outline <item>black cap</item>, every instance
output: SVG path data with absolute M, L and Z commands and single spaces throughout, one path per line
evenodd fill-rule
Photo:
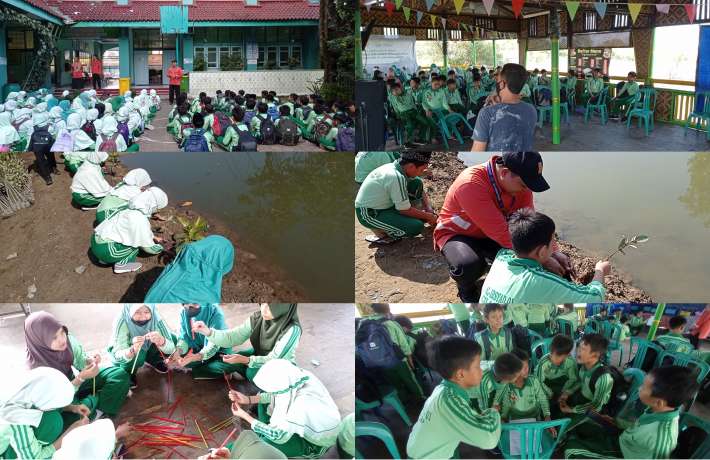
M 507 152 L 503 153 L 502 158 L 503 165 L 519 176 L 528 188 L 534 192 L 542 192 L 551 188 L 542 175 L 543 167 L 543 163 L 540 153 L 531 151 L 529 152 Z
M 403 152 L 401 155 L 401 159 L 410 162 L 416 162 L 429 163 L 431 156 L 431 152 L 419 152 L 413 151 L 415 152 Z

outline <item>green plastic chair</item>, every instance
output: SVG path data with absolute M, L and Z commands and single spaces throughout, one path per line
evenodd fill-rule
M 449 149 L 448 139 L 453 134 L 459 144 L 464 144 L 463 138 L 457 127 L 458 122 L 463 122 L 472 133 L 473 129 L 464 117 L 458 113 L 452 113 L 446 114 L 442 111 L 437 111 L 433 111 L 436 116 L 437 124 L 444 144 L 447 150 Z
M 705 459 L 710 458 L 710 422 L 706 421 L 695 415 L 683 412 L 680 417 L 678 429 L 680 433 L 692 426 L 697 427 L 705 431 L 707 435 L 705 439 L 696 449 L 690 457 L 690 459 Z M 677 458 L 679 457 L 671 456 L 671 458 Z
M 675 352 L 671 352 L 666 350 L 661 353 L 656 364 L 659 365 L 666 363 L 666 359 L 670 358 L 673 363 L 670 364 L 685 367 L 697 368 L 698 372 L 696 379 L 699 385 L 699 387 L 710 372 L 710 364 L 690 354 Z M 686 408 L 690 409 L 695 401 L 697 395 L 697 391 Z
M 623 371 L 624 377 L 630 384 L 626 400 L 616 416 L 614 420 L 621 421 L 625 421 L 627 426 L 631 426 L 640 416 L 644 411 L 647 406 L 640 402 L 638 393 L 646 375 L 642 370 L 634 368 L 630 368 Z M 622 422 L 617 424 L 621 426 Z
M 548 353 L 552 338 L 545 338 L 540 340 L 536 340 L 531 347 L 531 371 L 535 368 L 540 358 Z M 538 349 L 542 351 L 539 359 L 537 353 Z
M 531 339 L 531 343 L 544 339 L 543 336 L 531 329 L 527 328 L 529 338 Z
M 395 440 L 389 428 L 383 423 L 362 421 L 360 422 L 356 422 L 355 433 L 356 438 L 366 436 L 374 437 L 382 441 L 393 459 L 401 459 Z M 355 457 L 357 459 L 363 459 L 365 458 L 356 448 Z
M 556 420 L 550 421 L 523 423 L 506 423 L 501 425 L 501 435 L 499 447 L 504 458 L 509 459 L 551 459 L 559 440 L 563 438 L 567 427 L 571 421 L 568 417 Z M 520 453 L 516 455 L 511 454 L 510 443 L 510 432 L 515 432 L 519 433 L 520 439 Z M 557 428 L 557 436 L 553 437 L 551 433 L 547 430 L 552 427 Z
M 654 368 L 659 362 L 660 356 L 664 350 L 658 345 L 645 339 L 638 337 L 631 337 L 630 341 L 629 354 L 634 356 L 631 368 L 641 369 L 643 363 L 648 349 L 654 349 L 658 354 L 653 366 Z M 636 350 L 634 355 L 634 348 L 636 346 Z
M 604 87 L 597 99 L 596 103 L 591 103 L 591 97 L 587 104 L 585 108 L 584 120 L 586 124 L 592 116 L 593 117 L 594 113 L 598 113 L 600 117 L 601 124 L 606 124 L 608 120 L 608 111 L 607 104 L 608 92 L 608 88 Z
M 638 126 L 640 127 L 643 121 L 646 136 L 648 136 L 650 131 L 652 131 L 654 127 L 654 116 L 656 101 L 656 92 L 655 88 L 649 87 L 640 88 L 641 100 L 636 102 L 635 106 L 627 112 L 627 129 L 630 129 L 631 122 L 633 117 L 638 117 Z
M 607 349 L 607 353 L 609 357 L 609 361 L 611 361 L 611 353 L 614 351 L 619 351 L 619 367 L 622 363 L 623 353 L 623 348 L 619 340 L 622 330 L 622 324 L 618 323 L 611 326 L 611 331 L 609 339 L 609 344 Z
M 550 122 L 552 119 L 552 111 L 553 107 L 552 104 L 545 106 L 537 105 L 538 97 L 538 93 L 543 89 L 552 90 L 547 86 L 543 85 L 539 85 L 534 87 L 532 91 L 533 97 L 533 102 L 536 108 L 538 114 L 538 118 L 537 125 L 541 128 L 549 113 Z M 560 106 L 561 114 L 564 115 L 566 124 L 570 124 L 569 117 L 569 110 L 567 102 L 560 102 Z
M 554 320 L 557 325 L 557 329 L 558 333 L 564 335 L 573 339 L 575 338 L 575 332 L 573 325 L 571 321 L 564 319 L 558 318 Z
M 707 124 L 706 129 L 706 135 L 710 141 L 710 90 L 705 92 L 699 92 L 695 94 L 695 101 L 704 100 L 702 111 L 691 111 L 686 120 L 684 128 L 684 135 L 686 135 L 692 119 L 695 119 L 695 129 L 701 132 L 701 125 L 704 120 Z
M 357 398 L 356 399 L 355 409 L 356 419 L 359 419 L 361 411 L 377 409 L 385 403 L 386 403 L 393 407 L 400 417 L 408 427 L 413 426 L 404 406 L 398 396 L 395 389 L 394 390 L 382 397 L 382 403 L 378 400 L 370 402 L 365 402 Z

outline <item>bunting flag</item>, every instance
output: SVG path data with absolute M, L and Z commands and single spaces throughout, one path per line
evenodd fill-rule
M 443 27 L 444 27 L 445 30 L 446 28 L 446 20 L 447 22 L 446 18 L 442 17 L 440 19 Z
M 566 6 L 571 20 L 574 20 L 574 18 L 578 9 L 580 2 L 578 1 L 565 1 Z
M 489 16 L 491 15 L 492 8 L 494 3 L 494 0 L 483 0 L 483 3 L 486 11 Z
M 387 16 L 392 16 L 395 6 L 395 4 L 388 0 L 384 2 L 384 4 L 387 14 Z
M 366 3 L 365 6 L 368 13 L 370 12 L 372 5 L 372 3 Z
M 460 14 L 464 4 L 465 0 L 454 0 L 454 4 L 456 11 L 457 14 Z
M 693 23 L 695 19 L 696 13 L 696 9 L 697 5 L 695 4 L 687 4 L 683 5 L 689 19 L 690 23 Z
M 418 26 L 421 21 L 424 13 L 420 11 L 416 11 L 416 22 Z
M 395 0 L 395 9 L 398 10 L 399 10 L 402 5 L 403 0 Z
M 435 2 L 435 0 L 425 0 L 427 11 L 430 11 L 432 7 Z
M 632 21 L 632 25 L 634 24 L 636 20 L 643 5 L 644 4 L 638 3 L 629 3 L 628 6 L 629 11 Z
M 668 14 L 668 13 L 670 9 L 670 4 L 655 4 L 656 8 L 659 13 Z
M 406 22 L 409 22 L 410 20 L 411 9 L 408 7 L 404 6 L 402 9 L 405 17 Z
M 512 0 L 512 9 L 516 18 L 520 16 L 523 7 L 524 1 L 525 0 Z
M 436 22 L 437 16 L 432 14 L 430 14 L 430 17 L 432 28 L 436 28 Z
M 607 3 L 605 2 L 595 2 L 594 6 L 598 14 L 601 18 L 604 18 L 607 8 Z

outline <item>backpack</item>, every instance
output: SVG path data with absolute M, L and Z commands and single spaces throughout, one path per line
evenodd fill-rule
M 54 143 L 54 139 L 47 129 L 39 129 L 34 131 L 31 137 L 30 143 L 33 152 L 38 153 L 42 153 L 44 154 L 49 153 L 51 148 Z
M 194 124 L 193 126 L 192 122 L 185 122 L 187 123 L 182 123 L 180 124 L 180 128 L 179 135 L 182 135 L 183 131 L 187 129 L 194 129 Z
M 345 127 L 338 129 L 336 140 L 336 151 L 356 151 L 355 139 L 354 138 L 355 133 L 354 128 L 350 127 Z
M 90 121 L 88 121 L 80 128 L 94 141 L 96 141 L 97 136 L 94 124 Z
M 594 393 L 597 380 L 604 374 L 610 374 L 613 380 L 613 384 L 610 397 L 608 403 L 602 409 L 601 413 L 613 417 L 617 415 L 626 402 L 629 396 L 629 389 L 632 383 L 625 379 L 620 370 L 613 366 L 608 366 L 601 364 L 592 374 L 590 378 L 589 387 Z
M 272 120 L 276 120 L 279 119 L 280 115 L 279 111 L 277 106 L 273 105 L 269 105 L 267 109 L 267 114 L 270 116 Z
M 458 330 L 456 321 L 452 319 L 441 319 L 438 321 L 439 325 L 439 333 L 441 336 L 454 335 L 458 335 Z
M 278 137 L 281 145 L 295 146 L 299 143 L 300 137 L 298 126 L 296 124 L 292 119 L 288 118 L 281 118 L 277 130 Z
M 117 126 L 117 132 L 122 135 L 126 144 L 129 145 L 130 141 L 130 135 L 129 130 L 127 124 L 127 122 L 119 122 Z
M 309 106 L 307 105 L 305 105 L 301 107 L 302 119 L 303 121 L 307 120 L 309 116 L 313 109 Z
M 212 126 L 212 131 L 215 136 L 222 136 L 226 133 L 226 128 L 231 125 L 229 118 L 225 114 L 221 112 L 214 112 L 214 118 Z
M 118 137 L 119 133 L 115 133 L 110 137 L 108 137 L 102 140 L 101 144 L 99 146 L 99 151 L 106 152 L 117 152 L 118 150 L 116 141 Z
M 188 136 L 183 145 L 183 151 L 188 152 L 209 152 L 209 147 L 207 141 L 205 138 L 203 129 L 196 129 Z
M 529 354 L 531 354 L 532 348 L 532 342 L 527 328 L 522 326 L 514 326 L 511 330 L 513 344 L 515 348 L 519 348 L 526 351 Z
M 325 117 L 316 123 L 314 128 L 316 133 L 318 137 L 322 137 L 326 136 L 329 132 L 331 128 L 331 125 L 330 125 L 325 121 L 330 118 L 326 115 Z
M 404 356 L 400 348 L 393 343 L 388 330 L 384 325 L 385 319 L 367 319 L 360 322 L 359 327 L 356 332 L 356 350 L 366 368 L 385 369 L 392 368 L 400 364 Z
M 261 121 L 259 130 L 262 144 L 268 145 L 272 145 L 276 143 L 276 131 L 273 122 L 269 116 L 263 117 L 256 115 Z
M 233 125 L 233 129 L 239 134 L 238 144 L 234 147 L 236 151 L 257 151 L 257 142 L 248 129 L 244 130 L 238 129 L 237 125 Z
M 244 116 L 243 119 L 243 123 L 248 125 L 251 121 L 254 116 L 255 116 L 255 111 L 253 110 L 245 110 Z
M 677 441 L 677 446 L 671 454 L 669 458 L 676 459 L 705 458 L 703 454 L 695 456 L 694 454 L 698 454 L 698 450 L 705 442 L 709 435 L 703 428 L 696 426 L 688 426 L 685 430 L 679 431 Z
M 492 350 L 490 338 L 490 331 L 487 329 L 477 334 L 482 338 L 484 352 L 484 356 L 487 360 L 491 360 L 491 352 Z M 506 347 L 508 350 L 512 350 L 512 334 L 510 329 L 504 327 L 503 329 Z M 469 329 L 469 335 L 475 330 L 473 323 Z M 475 332 L 470 338 L 475 340 Z

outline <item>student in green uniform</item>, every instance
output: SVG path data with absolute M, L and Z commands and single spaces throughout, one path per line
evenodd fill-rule
M 618 117 L 620 115 L 619 111 L 622 106 L 628 108 L 629 106 L 634 100 L 639 90 L 639 86 L 636 81 L 637 75 L 634 71 L 628 73 L 627 80 L 611 101 L 610 116 L 614 116 Z
M 477 114 L 483 106 L 485 102 L 486 97 L 488 96 L 488 92 L 485 88 L 481 80 L 481 75 L 479 74 L 474 75 L 471 83 L 468 88 L 469 107 L 471 111 L 475 114 Z
M 130 388 L 137 388 L 136 372 L 139 368 L 146 364 L 160 374 L 168 371 L 165 361 L 175 350 L 174 337 L 170 330 L 157 311 L 155 305 L 127 304 L 114 322 L 112 335 L 108 350 L 114 364 L 120 367 L 130 374 L 132 384 Z
M 355 457 L 355 413 L 350 413 L 342 419 L 340 430 L 338 437 L 337 444 L 336 444 L 340 460 L 341 459 L 351 459 Z
M 484 320 L 488 327 L 484 330 L 476 333 L 475 338 L 476 342 L 478 342 L 482 349 L 482 355 L 481 359 L 485 361 L 494 360 L 501 354 L 512 351 L 513 347 L 512 338 L 512 334 L 509 328 L 503 328 L 504 313 L 505 307 L 500 304 L 486 304 L 484 308 Z
M 480 384 L 476 390 L 475 395 L 480 410 L 484 410 L 489 408 L 501 406 L 499 397 L 502 396 L 501 390 L 508 384 L 513 382 L 523 368 L 523 363 L 515 354 L 506 352 L 498 356 L 490 367 L 483 373 Z
M 458 87 L 457 81 L 454 79 L 449 79 L 446 83 L 446 89 L 445 91 L 447 103 L 452 111 L 465 115 L 465 109 Z
M 586 78 L 584 86 L 585 90 L 582 98 L 584 103 L 596 103 L 599 96 L 604 88 L 604 82 L 601 76 L 601 70 L 598 68 L 593 69 L 591 78 Z
M 508 223 L 513 249 L 502 249 L 498 252 L 481 289 L 482 294 L 478 302 L 521 303 L 595 302 L 603 301 L 606 291 L 604 285 L 604 276 L 610 272 L 611 266 L 608 261 L 600 261 L 596 264 L 594 277 L 588 285 L 581 285 L 571 282 L 554 273 L 546 271 L 543 267 L 554 251 L 555 225 L 551 218 L 530 208 L 523 208 L 514 212 L 508 219 Z
M 258 140 L 261 140 L 261 122 L 268 118 L 268 105 L 262 102 L 261 102 L 256 105 L 256 112 L 251 119 L 250 124 L 250 130 L 253 137 Z
M 221 360 L 224 364 L 233 365 L 229 369 L 225 366 L 224 372 L 237 372 L 241 378 L 245 378 L 251 381 L 262 366 L 273 359 L 284 359 L 295 363 L 296 352 L 302 333 L 297 311 L 297 304 L 270 304 L 262 303 L 259 311 L 255 312 L 239 326 L 231 329 L 218 329 L 214 326 L 210 327 L 206 322 L 199 320 L 193 322 L 192 330 L 208 338 L 211 343 L 218 347 L 229 348 L 240 345 L 249 340 L 252 348 L 232 354 L 222 355 Z
M 643 311 L 639 310 L 634 313 L 630 319 L 629 324 L 630 332 L 632 336 L 637 336 L 643 329 L 645 325 L 645 320 L 643 316 Z
M 143 168 L 137 168 L 128 172 L 118 184 L 114 186 L 102 200 L 97 209 L 95 222 L 100 223 L 109 218 L 119 211 L 128 208 L 129 201 L 144 191 L 146 187 L 150 185 L 152 181 L 149 174 Z
M 710 352 L 704 352 L 696 350 L 688 338 L 683 335 L 687 320 L 685 316 L 674 316 L 669 321 L 669 330 L 666 334 L 655 337 L 655 341 L 662 345 L 667 350 L 688 354 L 693 356 L 710 364 Z
M 239 133 L 249 132 L 249 129 L 245 123 L 243 123 L 244 111 L 241 107 L 236 106 L 232 109 L 231 116 L 232 125 L 228 126 L 223 136 L 217 138 L 218 143 L 224 146 L 227 151 L 237 151 L 237 147 L 239 144 Z
M 401 157 L 398 152 L 390 152 L 386 151 L 382 152 L 366 151 L 368 152 L 358 152 L 355 157 L 355 182 L 361 184 L 372 171 L 383 165 L 392 163 Z
M 401 363 L 394 367 L 381 370 L 388 383 L 395 387 L 400 399 L 405 402 L 410 401 L 421 402 L 424 398 L 423 391 L 413 372 L 414 366 L 412 355 L 414 351 L 414 343 L 405 333 L 400 324 L 393 320 L 391 313 L 389 304 L 380 303 L 376 303 L 371 305 L 374 314 L 363 318 L 359 324 L 358 329 L 369 321 L 381 322 L 387 331 L 394 346 L 398 347 L 403 356 Z
M 439 112 L 445 115 L 454 112 L 447 103 L 446 91 L 443 87 L 445 84 L 445 77 L 432 77 L 431 88 L 424 90 L 422 97 L 422 108 L 424 109 L 431 132 L 438 133 L 438 119 L 435 112 Z
M 579 368 L 579 378 L 576 384 L 562 393 L 559 399 L 559 406 L 561 411 L 573 420 L 568 428 L 571 430 L 588 419 L 585 414 L 589 410 L 600 413 L 609 400 L 613 384 L 613 379 L 610 373 L 603 373 L 598 376 L 594 388 L 591 387 L 591 379 L 596 370 L 603 365 L 601 359 L 606 353 L 608 345 L 608 340 L 600 334 L 591 333 L 583 336 L 577 348 L 576 357 Z
M 421 82 L 419 77 L 412 77 L 409 81 L 409 85 L 406 90 L 407 93 L 411 94 L 414 100 L 417 109 L 421 109 L 423 93 L 424 91 L 421 86 Z
M 522 361 L 522 368 L 513 382 L 504 385 L 496 399 L 500 405 L 500 413 L 502 421 L 511 421 L 523 419 L 551 420 L 549 402 L 542 384 L 535 375 L 529 375 L 529 356 L 524 350 L 516 349 L 511 353 Z
M 101 166 L 108 158 L 107 152 L 98 152 L 92 151 L 87 153 L 85 161 L 81 165 L 72 179 L 71 187 L 72 197 L 72 202 L 78 206 L 83 210 L 90 210 L 96 208 L 111 189 L 111 185 L 105 180 Z
M 550 344 L 550 351 L 539 360 L 535 368 L 535 374 L 542 386 L 547 398 L 551 403 L 552 412 L 557 416 L 561 414 L 558 408 L 558 401 L 561 394 L 566 393 L 571 393 L 573 389 L 577 386 L 578 374 L 578 366 L 574 358 L 570 356 L 573 349 L 574 344 L 571 338 L 563 335 L 557 334 L 553 338 Z
M 432 354 L 435 368 L 444 379 L 434 390 L 432 394 L 427 400 L 409 436 L 406 451 L 409 458 L 451 458 L 455 456 L 460 443 L 465 443 L 483 449 L 493 449 L 499 442 L 501 431 L 500 415 L 497 410 L 489 409 L 480 412 L 471 407 L 471 394 L 481 381 L 481 348 L 476 342 L 462 337 L 454 336 L 445 336 L 433 343 Z
M 505 313 L 503 323 L 504 327 L 508 327 L 519 326 L 526 328 L 528 327 L 528 304 L 509 304 L 505 306 Z
M 422 144 L 418 141 L 423 140 L 427 143 L 431 140 L 431 132 L 428 122 L 419 109 L 418 111 L 412 92 L 403 92 L 402 87 L 400 83 L 395 83 L 392 87 L 388 99 L 397 118 L 404 124 L 405 134 L 405 144 Z M 415 131 L 417 135 L 415 138 Z
M 362 225 L 373 230 L 374 236 L 367 237 L 369 242 L 387 244 L 406 236 L 411 237 L 418 235 L 422 232 L 425 222 L 433 226 L 436 225 L 437 218 L 424 191 L 423 182 L 419 177 L 426 171 L 431 157 L 431 152 L 405 152 L 399 159 L 376 169 L 369 174 L 358 191 L 355 204 L 357 218 Z
M 466 304 L 462 303 L 448 303 L 447 307 L 451 312 L 454 316 L 454 320 L 456 321 L 460 328 L 462 335 L 466 335 L 470 327 L 471 323 L 470 319 L 471 315 Z
M 331 447 L 336 444 L 341 422 L 338 408 L 325 386 L 314 374 L 298 367 L 290 361 L 283 359 L 273 359 L 262 366 L 254 377 L 254 384 L 262 391 L 252 397 L 233 390 L 229 392 L 229 397 L 232 402 L 232 414 L 245 421 L 262 440 L 278 449 L 289 458 L 319 458 Z M 250 404 L 259 404 L 258 418 L 253 417 L 243 408 Z
M 126 371 L 119 367 L 110 366 L 99 369 L 101 358 L 99 354 L 90 357 L 86 355 L 79 340 L 49 312 L 39 311 L 31 314 L 25 319 L 25 339 L 27 347 L 27 364 L 30 369 L 45 366 L 59 370 L 71 381 L 75 389 L 73 407 L 77 409 L 71 413 L 64 412 L 63 416 L 65 425 L 69 425 L 85 414 L 91 418 L 105 415 L 112 417 L 117 415 L 127 396 L 129 388 L 129 377 Z
M 579 326 L 579 317 L 573 304 L 565 304 L 563 313 L 557 316 L 557 319 L 568 320 L 572 325 L 572 331 L 573 335 L 578 330 Z
M 629 320 L 628 316 L 624 315 L 622 315 L 619 321 L 620 321 L 621 326 L 621 330 L 620 334 L 618 338 L 619 342 L 622 342 L 627 341 L 630 335 L 630 328 L 628 324 Z
M 527 314 L 528 328 L 536 332 L 544 337 L 546 330 L 549 326 L 550 320 L 550 311 L 549 304 L 527 304 Z
M 679 366 L 667 366 L 652 369 L 646 377 L 639 391 L 639 399 L 646 406 L 646 410 L 631 427 L 619 432 L 620 436 L 610 435 L 597 424 L 596 433 L 606 432 L 606 435 L 583 438 L 571 436 L 565 446 L 565 458 L 614 458 L 637 459 L 669 459 L 678 442 L 680 407 L 691 398 L 697 388 L 692 369 Z M 614 423 L 611 418 L 605 417 L 609 424 Z
M 65 427 L 60 413 L 71 404 L 75 389 L 66 376 L 56 369 L 47 367 L 39 367 L 26 372 L 9 375 L 9 382 L 4 382 L 0 389 L 0 459 L 51 459 L 57 449 L 61 447 L 64 437 L 74 429 L 89 422 L 84 413 L 81 418 L 69 426 Z

